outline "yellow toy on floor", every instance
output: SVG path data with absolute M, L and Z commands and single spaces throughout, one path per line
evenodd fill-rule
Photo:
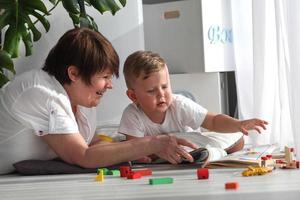
M 257 166 L 249 166 L 247 170 L 243 171 L 242 174 L 244 176 L 248 176 L 263 175 L 272 171 L 273 170 L 267 167 Z

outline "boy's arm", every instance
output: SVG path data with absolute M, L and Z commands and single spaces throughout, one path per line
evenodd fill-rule
M 266 129 L 267 122 L 263 120 L 254 118 L 253 119 L 245 120 L 238 120 L 227 115 L 221 114 L 216 114 L 208 112 L 202 124 L 202 127 L 212 131 L 224 133 L 237 132 L 241 132 L 246 135 L 248 135 L 248 130 L 255 130 L 259 133 L 261 133 L 261 129 Z

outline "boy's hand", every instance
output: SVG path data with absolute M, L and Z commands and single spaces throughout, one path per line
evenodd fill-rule
M 191 148 L 193 149 L 197 149 L 198 147 L 194 144 L 190 142 L 187 140 L 180 138 L 178 138 L 172 135 L 161 135 L 157 137 L 164 137 L 163 139 L 165 144 L 163 150 L 157 153 L 158 156 L 168 161 L 173 164 L 177 164 L 181 162 L 182 162 L 182 158 L 184 158 L 189 161 L 192 162 L 193 162 L 193 157 L 181 146 L 186 146 Z
M 248 130 L 255 130 L 259 133 L 261 133 L 261 128 L 265 130 L 266 130 L 266 126 L 264 126 L 268 124 L 268 122 L 260 119 L 256 119 L 256 118 L 254 119 L 244 120 L 240 122 L 240 130 L 244 135 L 248 135 Z

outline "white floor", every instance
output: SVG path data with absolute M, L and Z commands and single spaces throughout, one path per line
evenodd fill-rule
M 172 169 L 166 170 L 161 170 L 155 169 L 152 176 L 144 177 L 137 180 L 128 180 L 123 178 L 111 176 L 106 176 L 104 183 L 94 182 L 95 174 L 58 175 L 40 176 L 28 176 L 10 175 L 0 176 L 0 200 L 20 199 L 24 200 L 49 199 L 54 200 L 58 199 L 71 200 L 81 199 L 88 200 L 93 199 L 97 200 L 122 199 L 154 199 L 158 200 L 179 199 L 191 200 L 195 199 L 199 200 L 210 199 L 243 199 L 241 200 L 254 199 L 256 200 L 263 199 L 281 200 L 300 199 L 300 170 L 285 170 L 277 169 L 267 175 L 251 177 L 242 177 L 241 174 L 242 169 L 210 169 L 210 176 L 208 180 L 198 180 L 196 176 L 196 169 L 186 169 L 176 170 Z M 149 178 L 155 177 L 174 177 L 174 183 L 167 185 L 148 185 Z M 237 190 L 224 190 L 224 183 L 233 181 L 240 182 L 240 188 Z

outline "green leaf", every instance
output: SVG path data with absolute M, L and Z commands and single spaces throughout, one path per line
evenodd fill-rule
M 90 0 L 91 5 L 96 9 L 102 14 L 106 11 L 110 10 L 109 9 L 109 8 L 106 4 L 102 4 L 97 0 Z
M 77 14 L 69 13 L 69 15 L 72 20 L 74 26 L 77 27 L 79 26 L 80 22 L 80 18 L 79 14 Z
M 111 0 L 99 0 L 106 3 L 110 9 L 112 14 L 115 15 L 115 14 L 119 9 L 120 11 L 120 8 L 116 2 Z
M 30 8 L 34 10 L 38 10 L 46 14 L 49 14 L 46 7 L 42 1 L 40 0 L 22 0 L 24 1 L 20 1 L 21 6 L 24 8 Z
M 80 27 L 86 27 L 92 29 L 96 31 L 98 31 L 98 27 L 94 20 L 91 16 L 88 15 L 84 17 L 80 17 Z
M 0 88 L 4 86 L 9 80 L 0 70 Z
M 10 71 L 15 74 L 14 65 L 12 60 L 10 56 L 6 51 L 2 50 L 0 50 L 0 67 L 1 69 L 4 68 Z
M 25 48 L 25 56 L 29 56 L 32 55 L 33 44 L 32 40 L 32 36 L 30 32 L 29 31 L 26 35 L 22 35 L 22 41 L 24 42 Z
M 4 41 L 3 49 L 10 54 L 12 58 L 18 57 L 18 50 L 20 41 L 20 37 L 19 33 L 16 28 L 17 27 L 11 26 L 10 25 L 5 34 Z
M 48 21 L 41 13 L 45 15 L 49 14 L 45 5 L 42 0 L 0 0 L 0 5 L 5 9 L 0 18 L 0 27 L 4 34 L 5 35 L 3 49 L 7 51 L 11 56 L 13 58 L 18 57 L 19 53 L 19 47 L 21 39 L 24 43 L 27 56 L 32 54 L 32 46 L 33 48 L 32 39 L 37 42 L 41 37 L 41 33 L 35 26 L 31 19 L 32 15 L 42 24 L 46 31 L 48 31 L 50 27 L 50 23 Z M 8 30 L 4 31 L 3 32 L 2 28 L 8 26 Z
M 119 0 L 122 6 L 125 7 L 126 3 L 126 0 Z
M 80 27 L 92 28 L 90 27 L 90 23 L 89 20 L 85 17 L 80 17 Z
M 32 54 L 33 45 L 31 32 L 27 30 L 28 29 L 24 26 L 21 26 L 20 28 L 23 42 L 25 46 L 25 56 L 33 55 Z
M 25 19 L 25 21 L 27 24 L 29 28 L 33 34 L 33 41 L 38 41 L 41 37 L 41 33 L 34 25 L 32 21 L 29 16 L 22 13 L 20 13 L 21 16 L 24 21 Z M 21 30 L 20 31 L 21 33 Z
M 4 12 L 0 17 L 0 30 L 4 27 L 9 24 L 10 20 L 10 13 L 5 11 Z
M 48 0 L 54 5 L 56 5 L 59 0 Z
M 107 11 L 109 11 L 114 15 L 120 8 L 117 3 L 113 0 L 89 0 L 92 6 L 96 9 L 102 14 Z M 122 4 L 120 5 L 125 6 L 126 4 L 126 0 L 123 0 L 119 2 Z
M 36 12 L 37 11 L 32 10 L 31 15 L 35 16 L 42 24 L 44 27 L 46 31 L 47 32 L 48 32 L 50 28 L 50 24 L 48 20 L 43 16 Z
M 77 0 L 61 0 L 64 8 L 70 13 L 77 14 L 79 14 L 80 13 L 79 8 L 79 6 Z

